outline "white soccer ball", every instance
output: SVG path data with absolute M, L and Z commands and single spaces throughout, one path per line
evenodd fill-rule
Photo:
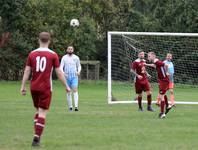
M 78 27 L 79 25 L 80 24 L 78 19 L 72 19 L 70 22 L 70 26 L 74 27 Z

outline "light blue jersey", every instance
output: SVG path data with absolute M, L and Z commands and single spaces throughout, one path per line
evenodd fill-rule
M 172 62 L 167 60 L 165 60 L 164 62 L 167 66 L 168 64 L 168 72 L 170 75 L 170 76 L 169 78 L 172 83 L 174 81 L 173 77 L 174 73 L 174 66 Z
M 66 54 L 68 55 L 63 56 L 62 60 L 61 61 L 61 68 L 65 74 L 67 81 L 68 86 L 73 89 L 73 88 L 77 88 L 78 86 L 78 76 L 77 74 L 81 72 L 81 66 L 79 57 L 73 54 L 71 55 Z

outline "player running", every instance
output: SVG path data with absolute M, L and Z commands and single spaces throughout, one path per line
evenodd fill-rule
M 169 78 L 168 67 L 165 63 L 160 60 L 156 58 L 156 54 L 153 52 L 149 52 L 148 55 L 148 60 L 153 62 L 155 64 L 147 64 L 145 65 L 150 66 L 156 68 L 157 73 L 158 77 L 159 91 L 161 103 L 160 105 L 161 111 L 159 115 L 159 118 L 165 118 L 166 115 L 164 114 L 167 114 L 172 107 L 169 107 L 168 102 L 168 100 L 166 96 L 165 95 L 169 87 Z M 164 113 L 164 106 L 166 106 L 166 110 Z
M 39 35 L 39 43 L 40 47 L 37 49 L 31 52 L 30 53 L 27 60 L 21 86 L 21 93 L 22 95 L 26 95 L 26 82 L 29 78 L 31 72 L 32 73 L 32 77 L 30 85 L 30 89 L 33 102 L 35 109 L 36 107 L 36 112 L 34 118 L 34 128 L 35 132 L 32 144 L 32 146 L 39 146 L 40 144 L 40 139 L 45 126 L 45 122 L 46 116 L 50 106 L 52 90 L 52 82 L 51 78 L 52 72 L 53 67 L 54 67 L 57 75 L 61 82 L 66 86 L 68 91 L 70 90 L 66 85 L 66 81 L 63 73 L 59 66 L 60 66 L 59 61 L 58 55 L 54 52 L 48 48 L 51 38 L 49 33 L 47 32 L 41 32 Z
M 141 50 L 138 54 L 138 59 L 136 59 L 133 63 L 132 61 L 131 68 L 131 72 L 135 74 L 135 80 L 134 78 L 135 84 L 135 88 L 137 96 L 138 95 L 137 97 L 139 109 L 139 111 L 143 111 L 142 102 L 142 93 L 144 90 L 147 94 L 147 110 L 150 111 L 154 111 L 151 106 L 152 98 L 151 94 L 150 85 L 148 78 L 149 75 L 148 74 L 146 70 L 145 62 L 147 62 L 144 59 L 144 52 L 142 51 Z
M 73 90 L 71 91 L 67 91 L 67 99 L 68 103 L 69 111 L 72 111 L 73 107 L 72 102 L 72 92 L 73 91 L 74 101 L 75 112 L 76 111 L 78 111 L 78 99 L 79 101 L 78 94 L 78 77 L 80 74 L 81 70 L 81 66 L 79 57 L 77 55 L 73 54 L 74 50 L 74 47 L 72 46 L 68 46 L 67 50 L 67 54 L 64 56 L 63 57 L 61 61 L 61 69 L 64 71 L 66 79 L 67 79 L 67 83 L 70 88 L 71 89 Z
M 174 76 L 173 78 L 174 74 L 174 66 L 172 62 L 172 55 L 171 53 L 167 53 L 166 58 L 167 59 L 163 62 L 167 65 L 168 65 L 169 80 L 169 87 L 170 95 L 171 105 L 174 106 L 175 106 L 174 95 L 173 91 L 174 83 Z M 160 101 L 159 95 L 158 93 L 157 102 L 156 104 L 159 105 Z

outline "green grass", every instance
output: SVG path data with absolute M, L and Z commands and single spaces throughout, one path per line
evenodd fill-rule
M 122 101 L 123 100 L 133 100 L 136 96 L 134 86 L 134 84 L 132 83 L 126 82 L 128 83 L 118 82 L 113 82 L 112 88 L 112 92 L 113 96 L 114 97 L 118 100 Z M 174 88 L 175 98 L 176 101 L 183 101 L 198 102 L 198 86 L 192 86 L 188 85 L 176 84 Z M 154 99 L 157 97 L 158 85 L 156 84 L 152 84 L 151 87 L 152 95 Z M 144 94 L 144 99 L 146 99 L 146 94 Z M 167 92 L 167 96 L 169 96 L 169 92 Z
M 53 97 L 49 114 L 47 116 L 46 127 L 42 137 L 40 150 L 133 150 L 154 150 L 158 149 L 165 150 L 194 150 L 198 149 L 198 145 L 197 141 L 198 137 L 198 122 L 197 115 L 198 105 L 179 105 L 167 115 L 167 118 L 163 120 L 157 118 L 159 110 L 155 106 L 156 112 L 152 113 L 146 111 L 142 113 L 137 111 L 137 106 L 133 104 L 108 105 L 106 99 L 107 91 L 107 87 L 106 83 L 81 82 L 79 90 L 80 98 L 80 112 L 68 112 L 66 106 L 66 97 L 64 89 L 59 82 L 54 82 L 54 86 Z M 0 82 L 0 150 L 24 150 L 35 149 L 30 146 L 31 144 L 33 133 L 33 123 L 34 107 L 33 109 L 31 98 L 29 93 L 24 97 L 19 94 L 20 84 L 19 82 Z M 190 97 L 194 100 L 196 100 L 198 96 L 196 89 L 189 87 L 176 87 L 175 92 L 177 99 L 187 99 Z

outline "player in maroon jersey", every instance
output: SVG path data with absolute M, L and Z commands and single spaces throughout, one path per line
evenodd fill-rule
M 56 73 L 58 77 L 65 86 L 67 90 L 71 90 L 68 87 L 63 73 L 59 66 L 60 66 L 59 61 L 58 55 L 54 52 L 48 48 L 51 38 L 49 33 L 47 32 L 41 32 L 39 35 L 39 43 L 40 47 L 37 49 L 32 51 L 29 55 L 27 60 L 25 69 L 22 81 L 21 90 L 21 94 L 24 95 L 26 94 L 26 87 L 25 85 L 30 75 L 30 73 L 32 73 L 32 77 L 30 87 L 31 94 L 33 101 L 34 107 L 36 108 L 36 112 L 34 118 L 34 123 L 35 121 L 34 128 L 35 132 L 32 144 L 32 146 L 39 146 L 40 144 L 40 138 L 42 134 L 43 130 L 45 126 L 45 120 L 48 110 L 50 106 L 51 99 L 52 85 L 51 74 L 52 76 L 52 69 L 55 68 Z
M 138 95 L 137 99 L 138 101 L 139 111 L 143 111 L 142 102 L 142 93 L 144 90 L 147 94 L 147 103 L 148 101 L 147 110 L 150 111 L 154 111 L 151 106 L 152 99 L 151 96 L 150 84 L 148 78 L 149 75 L 148 74 L 146 70 L 145 62 L 147 62 L 144 59 L 144 52 L 142 51 L 141 50 L 138 54 L 138 59 L 136 59 L 133 63 L 132 61 L 131 68 L 131 72 L 135 74 L 135 80 L 134 78 L 135 84 L 136 95 L 137 93 Z
M 160 97 L 161 103 L 160 105 L 161 111 L 159 115 L 159 118 L 164 118 L 169 111 L 172 107 L 170 106 L 169 108 L 167 96 L 165 95 L 167 91 L 169 88 L 169 81 L 168 66 L 162 61 L 156 58 L 156 54 L 153 52 L 149 52 L 148 55 L 148 60 L 154 63 L 155 64 L 147 64 L 145 65 L 150 66 L 156 68 L 158 78 L 159 90 Z M 166 104 L 166 110 L 164 113 L 164 107 Z

